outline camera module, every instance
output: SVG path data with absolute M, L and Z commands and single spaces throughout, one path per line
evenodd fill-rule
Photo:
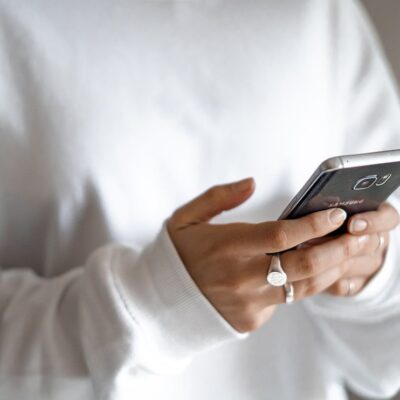
M 383 185 L 390 179 L 391 175 L 389 172 L 388 174 L 386 174 L 379 178 L 376 183 L 376 186 L 380 186 Z
M 362 190 L 370 188 L 377 180 L 377 175 L 370 175 L 362 178 L 357 181 L 353 188 L 353 190 Z

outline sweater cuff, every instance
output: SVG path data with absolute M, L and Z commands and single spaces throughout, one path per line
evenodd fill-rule
M 237 331 L 224 319 L 201 292 L 190 276 L 180 258 L 170 238 L 165 223 L 154 241 L 135 259 L 135 253 L 131 248 L 127 247 L 120 249 L 115 257 L 112 267 L 115 283 L 127 310 L 140 333 L 142 342 L 140 347 L 143 359 L 155 361 L 159 365 L 166 364 L 171 371 L 171 364 L 182 363 L 186 364 L 194 354 L 209 349 L 229 340 L 242 339 L 248 336 Z
M 371 317 L 371 312 L 378 311 L 387 301 L 393 291 L 393 287 L 396 286 L 398 277 L 397 265 L 398 263 L 396 246 L 398 242 L 392 239 L 396 232 L 392 232 L 391 237 L 383 265 L 381 268 L 363 289 L 357 295 L 346 297 L 340 297 L 331 295 L 326 292 L 305 300 L 307 305 L 313 312 L 327 317 L 356 320 L 364 320 Z M 382 318 L 385 313 L 381 313 Z

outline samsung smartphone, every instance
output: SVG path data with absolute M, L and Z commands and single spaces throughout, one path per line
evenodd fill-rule
M 378 152 L 334 157 L 326 160 L 321 164 L 289 204 L 278 219 L 291 219 L 300 217 L 313 212 L 335 207 L 339 207 L 345 210 L 349 216 L 358 213 L 377 209 L 384 200 L 400 186 L 400 150 L 391 150 Z M 346 229 L 344 223 L 342 229 Z

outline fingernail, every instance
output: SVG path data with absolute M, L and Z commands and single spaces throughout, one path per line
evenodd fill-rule
M 350 227 L 350 231 L 353 232 L 360 232 L 366 229 L 368 224 L 366 223 L 368 222 L 362 219 L 356 219 L 354 220 L 353 220 Z
M 234 190 L 239 193 L 245 192 L 248 191 L 253 188 L 254 184 L 254 182 L 253 178 L 248 178 L 244 179 L 235 183 L 234 186 Z
M 332 210 L 329 216 L 331 222 L 336 225 L 343 223 L 346 218 L 347 214 L 346 213 L 343 209 L 338 208 L 333 210 Z

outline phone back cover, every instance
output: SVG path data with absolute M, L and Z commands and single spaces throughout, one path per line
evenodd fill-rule
M 338 170 L 324 173 L 294 210 L 286 217 L 290 219 L 300 217 L 315 211 L 323 210 L 328 208 L 339 207 L 345 210 L 349 215 L 366 211 L 376 210 L 379 206 L 400 184 L 400 162 L 376 165 L 364 166 Z M 377 175 L 378 179 L 387 174 L 391 174 L 390 179 L 384 184 L 380 186 L 373 184 L 370 188 L 359 190 L 353 190 L 354 186 L 357 181 L 362 178 L 369 175 Z

